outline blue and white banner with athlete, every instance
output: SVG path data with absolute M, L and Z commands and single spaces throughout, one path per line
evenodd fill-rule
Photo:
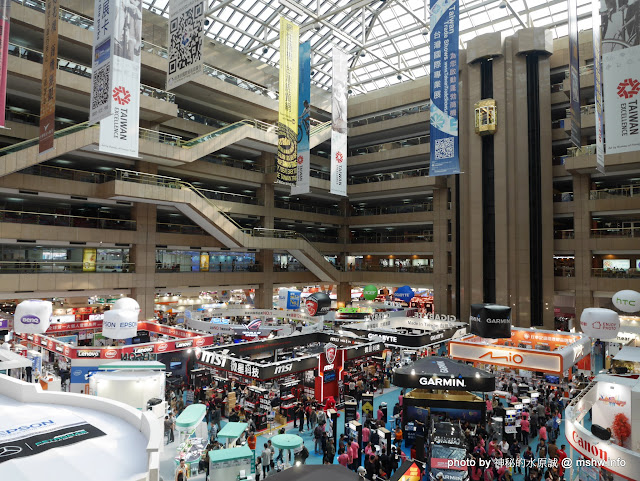
M 297 179 L 295 185 L 291 185 L 291 195 L 305 194 L 310 192 L 310 101 L 310 82 L 311 58 L 310 51 L 311 49 L 310 40 L 301 44 L 299 48 L 299 86 L 298 119 L 297 156 Z
M 430 69 L 430 176 L 439 176 L 460 173 L 458 131 L 458 109 L 459 105 L 458 86 L 459 36 L 459 7 L 458 0 L 431 0 L 430 35 L 431 56 Z

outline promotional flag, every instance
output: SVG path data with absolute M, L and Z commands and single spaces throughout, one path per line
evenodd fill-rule
M 579 60 L 578 20 L 577 17 L 577 0 L 568 0 L 568 21 L 569 43 L 569 59 L 570 81 L 570 101 L 571 123 L 571 142 L 577 147 L 581 147 L 581 122 L 580 99 L 580 83 Z
M 347 105 L 348 81 L 348 57 L 346 53 L 334 47 L 332 51 L 332 118 L 331 153 L 330 193 L 336 195 L 347 196 Z
M 276 182 L 285 184 L 294 185 L 297 179 L 297 123 L 298 109 L 299 27 L 281 16 L 280 23 L 280 61 L 279 86 L 278 149 L 276 163 Z
M 0 0 L 0 12 L 1 16 L 0 21 L 0 101 L 0 127 L 5 127 L 6 92 L 8 53 L 9 40 L 10 22 L 10 12 L 11 0 Z
M 113 33 L 112 84 L 111 94 L 113 102 L 111 115 L 100 121 L 100 132 L 99 151 L 125 156 L 138 157 L 139 140 L 140 76 L 141 34 L 142 26 L 142 0 L 115 0 L 115 16 Z
M 639 109 L 640 93 L 640 45 L 603 54 L 605 119 L 606 131 L 606 154 L 612 154 L 636 151 L 640 150 Z
M 51 0 L 46 3 L 45 12 L 43 59 L 41 90 L 41 100 L 39 138 L 39 154 L 54 148 L 55 119 L 56 81 L 58 50 L 58 30 L 59 4 L 58 0 Z
M 169 41 L 168 58 L 167 89 L 171 89 L 183 84 L 197 77 L 202 73 L 203 59 L 202 53 L 205 4 L 203 0 L 171 0 L 169 15 Z
M 459 0 L 431 0 L 430 37 L 431 52 L 430 77 L 430 176 L 439 176 L 460 173 L 459 160 L 458 119 L 458 108 L 459 102 L 458 91 L 459 15 Z
M 602 90 L 602 66 L 601 25 L 600 4 L 599 0 L 592 3 L 593 41 L 594 71 L 594 92 L 596 137 L 596 167 L 599 172 L 605 173 L 604 144 L 604 120 Z
M 311 49 L 310 40 L 300 45 L 299 50 L 299 86 L 298 119 L 297 156 L 297 176 L 296 183 L 291 188 L 291 195 L 305 194 L 310 192 L 310 105 L 310 72 L 311 58 L 310 51 Z
M 89 122 L 90 126 L 111 115 L 112 105 L 112 70 L 113 30 L 116 0 L 95 0 L 94 13 L 94 32 L 92 62 L 91 93 Z

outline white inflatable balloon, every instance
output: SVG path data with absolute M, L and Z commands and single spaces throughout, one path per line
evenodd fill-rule
M 25 300 L 19 304 L 16 308 L 14 316 L 14 331 L 18 334 L 24 333 L 29 334 L 36 334 L 45 333 L 49 326 L 51 321 L 52 311 L 52 302 L 40 300 Z
M 624 312 L 631 313 L 640 311 L 640 293 L 636 291 L 630 290 L 621 290 L 614 294 L 612 298 L 613 305 L 618 309 Z
M 113 309 L 105 312 L 104 316 L 102 334 L 104 336 L 113 339 L 126 339 L 134 337 L 137 335 L 138 320 L 138 312 L 132 310 L 118 309 Z
M 618 314 L 613 310 L 601 308 L 587 308 L 583 310 L 580 319 L 580 326 L 584 334 L 594 339 L 615 339 L 620 329 L 620 320 Z
M 140 307 L 138 302 L 134 298 L 125 297 L 119 299 L 115 301 L 113 309 L 119 309 L 135 311 L 140 311 Z

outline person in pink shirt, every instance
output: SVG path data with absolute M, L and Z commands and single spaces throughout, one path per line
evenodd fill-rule
M 518 399 L 513 393 L 511 397 L 511 402 L 513 403 L 517 403 L 518 401 Z
M 359 446 L 356 440 L 352 441 L 350 448 L 351 450 L 351 455 L 353 459 L 353 462 L 354 466 L 359 463 Z
M 495 454 L 497 446 L 497 441 L 495 438 L 491 441 L 489 442 L 488 449 L 488 454 L 489 456 L 493 456 Z
M 529 441 L 530 425 L 530 423 L 527 417 L 522 417 L 521 422 L 521 428 L 522 440 L 524 445 L 528 445 Z
M 349 456 L 345 453 L 344 449 L 339 450 L 338 463 L 344 467 L 348 467 L 349 461 Z
M 538 431 L 538 435 L 540 439 L 545 441 L 546 442 L 548 438 L 547 435 L 546 425 L 542 425 L 539 429 Z
M 370 442 L 368 442 L 365 448 L 364 452 L 366 456 L 370 456 L 371 454 L 375 454 L 375 453 L 372 446 Z
M 369 442 L 370 438 L 370 434 L 371 432 L 369 428 L 365 425 L 362 429 L 362 439 L 363 445 L 365 445 Z

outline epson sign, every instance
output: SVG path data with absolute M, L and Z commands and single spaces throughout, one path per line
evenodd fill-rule
M 420 385 L 425 386 L 442 388 L 440 387 L 466 387 L 465 379 L 453 378 L 427 377 L 421 377 L 419 381 Z
M 40 422 L 39 422 L 28 425 L 21 426 L 4 430 L 0 430 L 0 436 L 7 436 L 19 432 L 23 432 L 42 427 L 57 424 L 52 420 L 45 420 Z

